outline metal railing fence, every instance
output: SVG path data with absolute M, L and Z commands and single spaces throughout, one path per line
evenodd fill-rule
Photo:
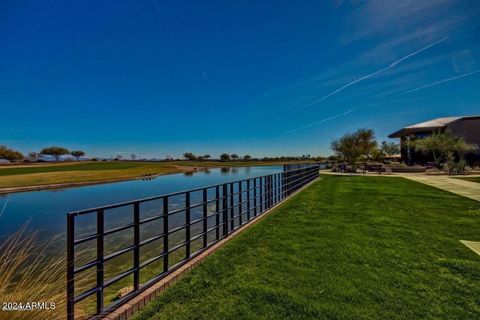
M 96 301 L 94 316 L 106 314 L 152 285 L 214 244 L 223 239 L 243 225 L 251 221 L 319 176 L 319 166 L 315 164 L 296 164 L 284 166 L 283 172 L 174 193 L 68 213 L 67 218 L 67 320 L 75 319 L 75 306 L 86 298 L 94 296 Z M 109 304 L 105 303 L 105 290 L 114 284 L 133 275 L 131 291 Z M 112 276 L 105 272 L 105 264 L 119 257 L 131 255 L 131 263 L 128 268 Z M 126 245 L 106 253 L 106 239 L 126 231 L 133 231 L 133 237 L 129 238 Z M 78 293 L 76 284 L 81 276 L 88 272 L 93 272 L 94 276 L 93 287 Z M 154 263 L 161 263 L 159 273 L 142 282 L 141 275 L 143 270 Z M 82 253 L 77 247 L 91 243 L 94 259 L 79 264 Z M 116 219 L 122 224 L 110 228 L 105 224 L 108 217 L 115 219 L 115 212 L 118 208 L 126 212 L 126 220 Z M 146 246 L 158 242 L 156 253 L 147 259 L 141 256 L 141 252 Z M 91 218 L 90 228 L 76 228 L 76 220 L 85 217 Z M 150 228 L 150 237 L 142 238 L 142 227 L 159 221 L 159 225 Z M 143 217 L 142 209 L 153 203 L 155 208 L 148 217 Z M 92 230 L 79 237 L 79 231 Z M 173 257 L 180 257 L 179 261 L 173 261 Z M 117 241 L 118 244 L 126 241 Z

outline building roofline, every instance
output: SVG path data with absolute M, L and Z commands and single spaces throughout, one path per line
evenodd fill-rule
M 465 120 L 473 120 L 480 119 L 480 115 L 475 115 L 477 116 L 461 116 L 456 119 L 453 119 L 445 123 L 446 124 L 432 126 L 416 127 L 415 126 L 424 122 L 420 122 L 420 123 L 408 126 L 396 131 L 388 136 L 390 138 L 399 138 L 409 133 L 421 132 L 430 131 L 437 129 L 442 129 L 457 122 Z M 437 120 L 432 118 L 431 122 L 432 121 Z M 437 119 L 441 119 L 442 118 L 437 118 Z M 425 122 L 429 122 L 429 121 L 425 121 Z

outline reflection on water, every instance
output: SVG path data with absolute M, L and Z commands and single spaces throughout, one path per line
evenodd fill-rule
M 66 213 L 72 211 L 164 194 L 184 190 L 211 185 L 279 172 L 283 168 L 276 166 L 274 167 L 258 167 L 226 168 L 206 170 L 197 170 L 192 172 L 155 177 L 144 178 L 146 179 L 62 189 L 55 189 L 0 195 L 0 240 L 19 229 L 21 225 L 30 219 L 30 228 L 39 232 L 42 239 L 50 239 L 53 235 L 65 232 L 66 218 Z

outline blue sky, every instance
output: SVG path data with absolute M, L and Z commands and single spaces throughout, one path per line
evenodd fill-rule
M 157 0 L 135 1 L 6 1 L 0 2 L 0 143 L 28 153 L 53 144 L 84 150 L 91 156 L 110 156 L 135 153 L 142 157 L 178 156 L 187 151 L 217 155 L 224 152 L 261 156 L 272 155 L 329 155 L 329 141 L 345 132 L 365 127 L 375 129 L 379 141 L 402 126 L 440 116 L 480 114 L 480 1 L 405 1 L 387 0 L 365 1 L 163 1 Z

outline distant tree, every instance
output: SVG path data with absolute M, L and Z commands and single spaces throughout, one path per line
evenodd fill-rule
M 380 149 L 384 154 L 388 156 L 392 156 L 400 153 L 400 146 L 397 144 L 393 142 L 386 141 L 382 141 L 380 148 Z
M 119 161 L 122 160 L 123 156 L 119 154 L 117 154 L 114 159 L 115 161 Z
M 373 161 L 382 162 L 385 158 L 385 153 L 381 149 L 375 148 L 371 153 L 371 158 Z
M 359 157 L 363 155 L 368 160 L 373 152 L 376 148 L 377 144 L 375 140 L 374 131 L 370 129 L 360 129 L 355 132 L 351 133 L 347 133 L 339 139 L 336 139 L 331 142 L 331 149 L 338 155 L 342 157 L 345 161 L 351 165 L 355 165 Z
M 340 157 L 341 156 L 336 155 L 332 155 L 327 158 L 329 160 L 327 161 L 336 162 L 337 162 L 341 160 Z
M 12 149 L 5 146 L 1 146 L 0 144 L 0 159 L 5 159 L 11 161 L 21 160 L 24 158 L 23 154 L 18 151 Z
M 56 161 L 59 161 L 61 156 L 64 155 L 68 154 L 70 153 L 68 149 L 67 149 L 63 147 L 53 146 L 51 147 L 43 148 L 40 153 L 42 155 L 49 155 L 55 158 Z
M 205 154 L 204 156 L 203 154 L 203 159 L 210 159 L 211 158 L 210 154 Z
M 220 155 L 220 160 L 223 161 L 230 161 L 230 155 L 226 153 L 224 153 Z
M 239 159 L 239 156 L 238 155 L 234 153 L 235 154 L 231 154 L 231 156 L 230 156 L 233 161 L 234 159 L 234 161 Z
M 193 161 L 197 160 L 197 158 L 194 154 L 190 152 L 187 152 L 183 154 L 184 158 L 186 158 L 188 160 Z
M 39 157 L 39 153 L 37 152 L 29 152 L 28 157 L 31 159 L 29 160 L 36 161 L 37 161 Z
M 415 140 L 414 144 L 414 148 L 427 154 L 431 153 L 434 159 L 435 163 L 440 164 L 444 163 L 447 159 L 451 160 L 455 154 L 462 157 L 465 152 L 476 149 L 475 146 L 466 143 L 464 139 L 460 137 L 454 135 L 449 132 L 445 132 L 435 131 L 430 136 L 423 138 Z
M 74 150 L 76 151 L 71 151 L 70 154 L 71 155 L 76 158 L 77 161 L 79 161 L 80 157 L 81 157 L 85 156 L 85 152 L 84 152 L 80 150 Z
M 247 154 L 248 155 L 246 155 L 242 158 L 246 161 L 249 161 L 253 158 L 251 156 Z
M 133 160 L 134 160 L 138 157 L 137 156 L 135 153 L 131 153 L 133 154 L 130 154 L 130 158 Z
M 374 152 L 377 148 L 377 143 L 375 139 L 375 135 L 374 130 L 370 129 L 360 129 L 355 132 L 355 134 L 358 138 L 359 143 L 361 152 L 361 154 L 366 156 L 367 160 L 371 157 L 372 152 Z

